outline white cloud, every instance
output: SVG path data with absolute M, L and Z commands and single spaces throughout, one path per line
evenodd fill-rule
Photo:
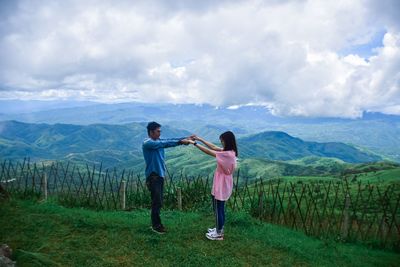
M 237 106 L 251 103 L 268 105 L 275 114 L 285 115 L 357 117 L 366 109 L 388 113 L 397 112 L 400 104 L 400 41 L 399 2 L 387 0 L 377 2 L 372 0 L 338 1 L 175 1 L 109 1 L 32 1 L 4 2 L 0 20 L 0 98 L 23 98 L 48 99 L 61 98 L 109 101 L 125 101 L 130 100 L 150 102 L 193 103 L 207 103 L 215 105 Z M 381 46 L 374 49 L 366 59 L 354 52 L 343 55 L 341 51 L 370 43 L 380 32 L 386 32 Z

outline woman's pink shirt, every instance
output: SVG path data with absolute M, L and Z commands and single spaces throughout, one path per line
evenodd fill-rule
M 236 157 L 234 151 L 221 151 L 216 153 L 217 167 L 214 176 L 212 189 L 211 194 L 218 200 L 224 201 L 228 200 L 232 193 L 233 183 L 233 173 L 236 167 Z

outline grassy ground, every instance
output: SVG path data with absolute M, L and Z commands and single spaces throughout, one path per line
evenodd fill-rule
M 338 243 L 330 240 L 320 240 L 308 237 L 301 233 L 280 227 L 260 222 L 243 213 L 228 214 L 224 241 L 209 241 L 204 237 L 205 229 L 214 223 L 211 214 L 187 212 L 163 211 L 162 218 L 168 230 L 167 234 L 161 236 L 149 231 L 149 213 L 146 209 L 127 212 L 98 212 L 81 209 L 69 209 L 50 202 L 40 203 L 32 201 L 13 200 L 0 203 L 0 242 L 9 244 L 14 251 L 14 258 L 20 266 L 397 266 L 400 262 L 400 254 L 385 251 L 373 250 L 361 246 Z

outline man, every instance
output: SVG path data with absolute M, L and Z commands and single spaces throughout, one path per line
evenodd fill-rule
M 190 141 L 187 139 L 193 137 L 182 138 L 160 139 L 161 131 L 161 125 L 156 122 L 149 122 L 147 126 L 148 138 L 144 140 L 142 147 L 144 157 L 146 165 L 145 173 L 146 177 L 146 184 L 151 193 L 151 217 L 152 225 L 151 229 L 155 232 L 163 235 L 166 231 L 165 227 L 161 224 L 160 211 L 162 206 L 163 198 L 164 177 L 166 172 L 164 148 L 172 147 L 184 144 L 184 145 L 188 145 Z

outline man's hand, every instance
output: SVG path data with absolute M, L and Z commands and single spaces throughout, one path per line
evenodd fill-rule
M 179 143 L 186 145 L 188 145 L 192 143 L 190 142 L 195 142 L 189 139 L 183 139 L 179 141 L 181 142 Z

